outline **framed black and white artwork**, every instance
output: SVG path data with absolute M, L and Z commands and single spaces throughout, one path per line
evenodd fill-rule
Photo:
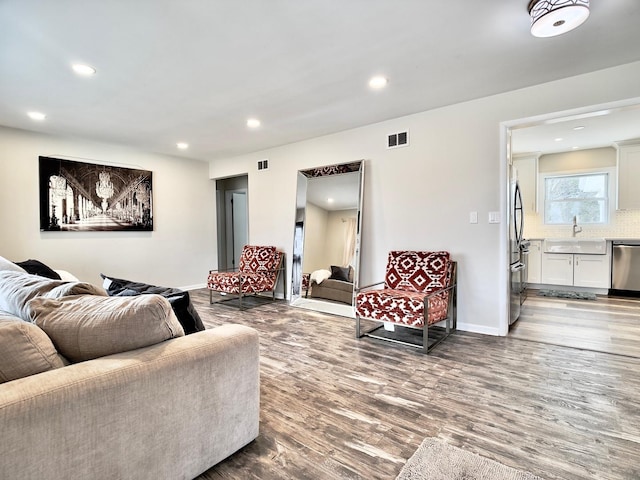
M 40 231 L 153 231 L 153 221 L 152 171 L 150 171 L 40 156 L 39 161 L 40 221 Z

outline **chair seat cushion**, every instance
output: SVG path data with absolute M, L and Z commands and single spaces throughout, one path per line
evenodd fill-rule
M 424 300 L 428 293 L 389 289 L 367 291 L 359 293 L 356 299 L 356 313 L 359 317 L 380 321 L 390 322 L 401 325 L 418 328 L 424 327 Z M 447 317 L 449 293 L 445 292 L 429 299 L 428 316 L 428 326 L 443 320 Z
M 270 291 L 274 289 L 274 280 L 272 275 L 262 273 L 218 272 L 211 272 L 209 275 L 207 285 L 209 289 L 230 294 L 240 294 L 240 283 L 242 277 L 242 294 L 249 294 Z

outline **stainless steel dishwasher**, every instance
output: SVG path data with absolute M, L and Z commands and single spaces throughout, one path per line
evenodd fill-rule
M 627 294 L 636 296 L 640 296 L 640 241 L 614 241 L 612 245 L 612 284 L 611 289 L 613 294 Z

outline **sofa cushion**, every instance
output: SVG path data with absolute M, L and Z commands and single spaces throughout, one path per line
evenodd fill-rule
M 7 271 L 0 271 L 0 309 L 17 316 L 26 321 L 30 321 L 29 315 L 26 309 L 27 302 L 33 298 L 44 295 L 54 298 L 70 295 L 99 295 L 104 296 L 108 294 L 101 288 L 85 282 L 65 282 L 29 274 L 25 272 Z
M 157 286 L 144 283 L 111 277 L 103 274 L 100 274 L 104 281 L 103 285 L 107 292 L 111 296 L 133 296 L 143 294 L 158 294 L 164 296 L 170 303 L 176 315 L 184 330 L 185 334 L 189 334 L 204 330 L 205 328 L 199 315 L 192 303 L 188 292 L 176 288 Z
M 143 295 L 131 297 L 109 297 L 90 295 L 79 295 L 53 299 L 37 297 L 28 302 L 27 307 L 31 319 L 50 337 L 58 351 L 73 363 L 152 345 L 175 337 L 184 336 L 184 332 L 168 301 L 160 295 Z
M 0 257 L 0 271 L 12 271 L 26 273 L 26 272 L 23 268 L 8 260 L 1 256 Z
M 65 366 L 65 361 L 58 353 L 50 339 L 42 330 L 32 323 L 26 322 L 5 312 L 0 312 L 0 384 L 5 382 Z
M 21 262 L 16 262 L 16 264 L 23 268 L 26 272 L 34 275 L 38 275 L 44 277 L 56 280 L 60 280 L 61 276 L 48 266 L 41 262 L 33 259 L 31 259 Z

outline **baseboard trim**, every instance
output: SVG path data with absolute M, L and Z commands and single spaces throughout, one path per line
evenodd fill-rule
M 177 287 L 179 289 L 184 291 L 195 290 L 199 289 L 206 288 L 206 283 L 204 284 L 199 284 L 187 286 L 183 286 Z
M 472 333 L 476 333 L 495 336 L 501 336 L 498 328 L 481 325 L 458 322 L 457 329 L 463 331 Z

